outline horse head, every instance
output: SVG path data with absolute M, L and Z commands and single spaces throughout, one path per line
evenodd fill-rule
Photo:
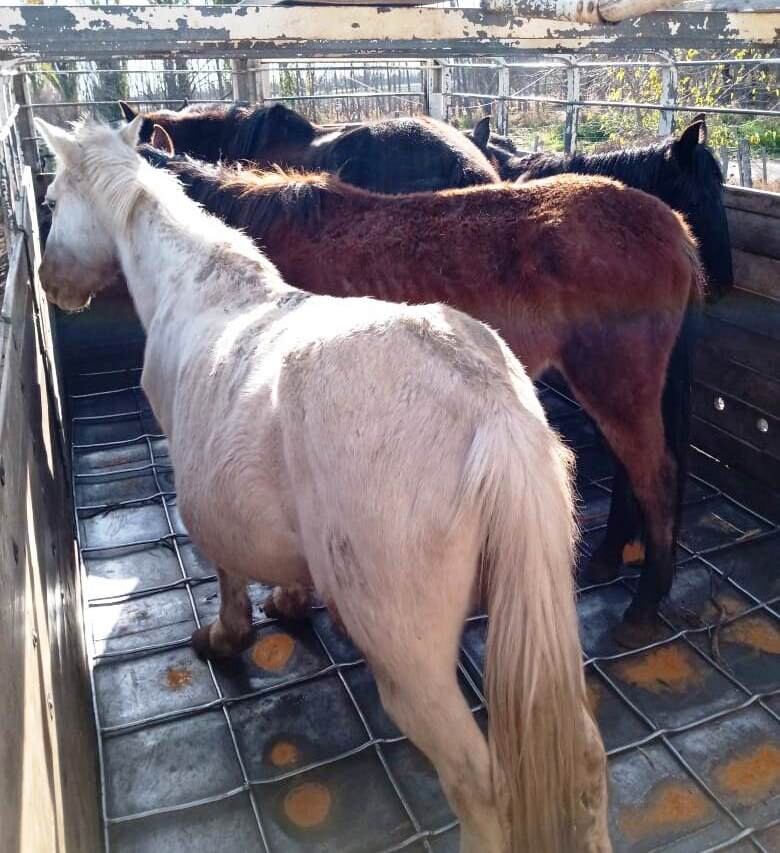
M 707 142 L 706 117 L 701 113 L 686 127 L 677 139 L 671 139 L 664 144 L 664 155 L 658 178 L 658 195 L 672 207 L 683 213 L 699 242 L 701 259 L 707 274 L 711 297 L 718 297 L 734 285 L 729 232 L 723 200 L 723 173 Z
M 109 162 L 118 169 L 137 170 L 137 158 L 134 152 L 141 125 L 141 117 L 136 117 L 131 123 L 116 131 L 104 126 L 96 130 L 94 126 L 78 125 L 72 133 L 36 118 L 37 129 L 57 159 L 57 173 L 46 193 L 46 203 L 52 212 L 51 225 L 40 270 L 41 282 L 48 299 L 64 310 L 78 310 L 87 306 L 93 293 L 103 289 L 114 282 L 121 273 L 116 245 L 107 224 L 97 211 L 96 194 L 107 189 L 96 187 L 91 162 Z M 121 209 L 125 200 L 117 199 L 116 209 Z M 89 143 L 84 140 L 88 131 Z
M 509 137 L 493 133 L 490 127 L 490 116 L 485 116 L 475 125 L 473 129 L 465 132 L 466 137 L 484 154 L 499 174 L 502 180 L 512 180 L 521 176 L 523 170 L 515 164 L 520 162 L 517 149 L 514 143 Z
M 202 160 L 211 162 L 249 159 L 259 164 L 288 163 L 301 150 L 308 146 L 320 130 L 303 116 L 281 104 L 273 104 L 267 107 L 228 106 L 224 104 L 198 104 L 189 106 L 185 105 L 177 111 L 164 109 L 143 114 L 140 136 L 141 143 L 150 143 L 154 125 L 160 126 L 169 136 L 177 153 L 188 154 Z M 125 102 L 118 102 L 124 116 L 129 121 L 139 114 Z

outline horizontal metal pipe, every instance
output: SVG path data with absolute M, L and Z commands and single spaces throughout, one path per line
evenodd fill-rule
M 482 93 L 453 92 L 450 97 L 471 98 L 478 99 L 485 103 L 490 103 L 503 100 L 513 102 L 534 102 L 543 103 L 565 107 L 572 106 L 615 107 L 625 109 L 637 108 L 650 110 L 721 114 L 732 114 L 780 117 L 780 111 L 747 109 L 743 108 L 711 107 L 680 105 L 664 105 L 652 103 L 590 100 L 568 100 L 541 96 L 523 96 L 519 95 L 493 96 Z
M 363 68 L 374 70 L 423 70 L 426 66 L 425 61 L 410 61 L 398 60 L 396 64 L 378 64 L 368 60 L 360 60 L 350 65 L 317 63 L 293 65 L 281 62 L 265 62 L 252 69 L 235 70 L 227 67 L 220 69 L 213 67 L 202 68 L 197 66 L 186 69 L 74 69 L 68 70 L 34 69 L 24 69 L 17 72 L 24 76 L 33 76 L 45 74 L 68 75 L 68 76 L 114 74 L 141 75 L 156 74 L 168 76 L 208 74 L 247 75 L 267 68 L 283 70 L 359 70 Z

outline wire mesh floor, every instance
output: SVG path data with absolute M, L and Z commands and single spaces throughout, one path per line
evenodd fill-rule
M 215 618 L 219 601 L 214 569 L 193 547 L 180 520 L 166 442 L 139 387 L 142 351 L 138 340 L 123 340 L 93 311 L 67 321 L 67 328 L 83 340 L 100 326 L 112 343 L 81 350 L 68 377 L 75 506 L 85 577 L 86 619 L 91 648 L 95 714 L 98 722 L 106 846 L 119 853 L 243 851 L 455 851 L 459 832 L 430 765 L 384 715 L 371 674 L 355 648 L 335 630 L 324 607 L 315 610 L 310 621 L 293 628 L 265 618 L 259 604 L 266 590 L 251 588 L 258 640 L 241 658 L 228 666 L 204 665 L 193 654 L 188 641 L 194 628 Z M 663 613 L 665 636 L 651 647 L 626 653 L 610 635 L 628 602 L 637 573 L 630 571 L 612 583 L 580 588 L 579 609 L 589 695 L 609 753 L 611 837 L 616 851 L 780 851 L 780 624 L 778 620 L 780 532 L 775 524 L 694 477 L 687 492 L 674 593 Z M 585 554 L 602 533 L 609 502 L 610 464 L 586 416 L 563 391 L 543 384 L 540 393 L 553 422 L 577 450 Z M 483 728 L 487 715 L 481 690 L 486 619 L 476 615 L 465 626 L 460 667 L 461 687 Z

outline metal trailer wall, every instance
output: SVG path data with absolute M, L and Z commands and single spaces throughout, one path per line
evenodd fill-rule
M 0 317 L 0 727 L 0 850 L 8 853 L 91 853 L 100 849 L 95 735 L 83 634 L 81 590 L 74 538 L 65 435 L 62 430 L 55 352 L 47 306 L 35 276 L 40 256 L 30 170 L 24 169 L 13 224 L 6 235 L 10 265 Z

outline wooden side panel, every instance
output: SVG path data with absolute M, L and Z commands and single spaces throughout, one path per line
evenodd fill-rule
M 693 470 L 731 492 L 738 489 L 743 500 L 752 501 L 773 517 L 780 518 L 780 195 L 727 187 L 725 198 L 732 239 L 736 289 L 721 301 L 707 308 L 697 353 L 695 375 L 693 441 L 695 448 L 692 463 Z
M 0 744 L 0 850 L 9 853 L 89 853 L 102 849 L 99 821 L 95 738 L 81 619 L 81 594 L 74 542 L 69 481 L 64 443 L 57 415 L 56 377 L 45 368 L 53 350 L 44 305 L 32 296 L 41 292 L 35 281 L 30 288 L 30 259 L 35 267 L 36 243 L 26 244 L 14 234 L 8 289 L 3 307 L 0 378 L 0 648 L 0 719 L 4 723 Z M 29 214 L 25 226 L 29 234 L 34 230 L 34 213 Z M 25 186 L 31 194 L 29 171 Z
M 733 248 L 777 259 L 780 258 L 780 230 L 777 217 L 751 211 L 727 207 L 726 211 L 727 215 Z
M 780 259 L 770 258 L 763 255 L 737 249 L 733 249 L 732 254 L 735 282 L 740 287 L 780 301 Z

